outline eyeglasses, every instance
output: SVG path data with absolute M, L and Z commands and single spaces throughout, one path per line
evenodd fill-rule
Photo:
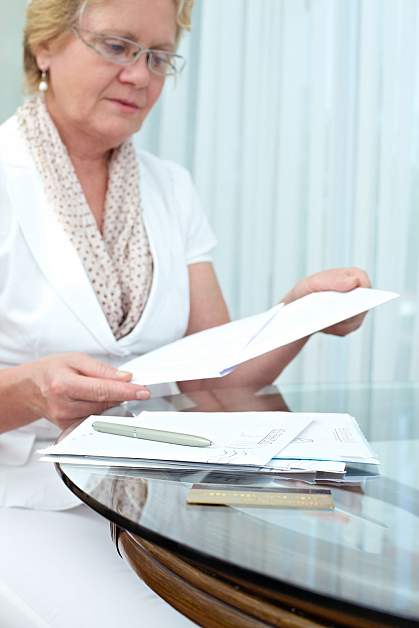
M 137 62 L 142 54 L 146 54 L 147 64 L 151 72 L 160 76 L 167 76 L 180 74 L 184 68 L 186 63 L 183 57 L 174 53 L 162 50 L 150 49 L 145 48 L 137 43 L 126 38 L 109 34 L 95 32 L 72 27 L 72 30 L 81 41 L 87 46 L 92 49 L 100 56 L 118 65 L 131 65 Z

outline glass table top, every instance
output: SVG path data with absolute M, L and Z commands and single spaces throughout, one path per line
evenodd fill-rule
M 388 620 L 397 617 L 397 625 L 419 625 L 419 385 L 391 384 L 379 386 L 321 387 L 288 387 L 279 392 L 274 386 L 258 391 L 246 389 L 204 391 L 124 405 L 110 412 L 130 416 L 144 409 L 211 411 L 268 410 L 347 412 L 355 416 L 381 462 L 380 475 L 364 479 L 357 485 L 341 485 L 331 487 L 335 507 L 332 511 L 289 509 L 187 505 L 186 498 L 192 484 L 311 487 L 299 481 L 288 481 L 200 472 L 146 472 L 124 469 L 89 467 L 61 464 L 58 469 L 68 487 L 89 505 L 109 519 L 144 538 L 210 564 L 215 564 L 258 582 L 331 601 L 346 608 L 358 608 Z

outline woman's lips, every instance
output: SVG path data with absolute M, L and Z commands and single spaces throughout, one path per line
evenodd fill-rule
M 132 102 L 119 99 L 110 99 L 111 101 L 126 111 L 137 112 L 141 109 L 140 108 L 137 104 Z

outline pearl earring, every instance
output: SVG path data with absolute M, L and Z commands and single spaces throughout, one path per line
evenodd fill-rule
M 49 85 L 48 86 L 47 73 L 46 71 L 42 71 L 41 81 L 40 82 L 38 88 L 41 93 L 45 93 L 48 89 Z

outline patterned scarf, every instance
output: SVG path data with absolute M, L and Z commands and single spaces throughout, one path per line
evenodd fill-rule
M 109 180 L 104 212 L 103 235 L 99 231 L 96 221 L 89 207 L 69 155 L 49 114 L 42 96 L 36 96 L 25 103 L 17 112 L 19 127 L 43 180 L 46 194 L 72 244 L 78 253 L 97 297 L 115 337 L 119 339 L 129 334 L 139 321 L 149 297 L 153 274 L 153 266 L 149 243 L 143 220 L 143 213 L 141 207 L 139 166 L 132 141 L 128 141 L 113 151 L 109 166 Z

